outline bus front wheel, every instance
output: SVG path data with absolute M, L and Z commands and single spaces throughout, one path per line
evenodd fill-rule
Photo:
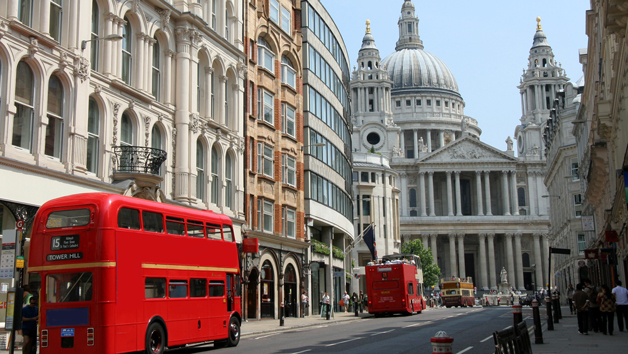
M 164 354 L 166 344 L 165 331 L 161 324 L 154 322 L 149 326 L 146 334 L 145 353 L 148 354 Z
M 229 331 L 227 341 L 227 346 L 232 347 L 234 347 L 238 345 L 240 338 L 240 323 L 238 319 L 234 317 L 233 316 L 230 320 L 229 327 Z

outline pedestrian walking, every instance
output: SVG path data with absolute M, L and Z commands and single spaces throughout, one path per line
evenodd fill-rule
M 597 296 L 600 290 L 597 286 L 593 285 L 589 279 L 582 279 L 585 285 L 584 292 L 588 294 L 589 298 L 589 330 L 593 330 L 595 333 L 599 332 L 600 322 L 600 318 L 599 305 L 597 302 Z
M 573 296 L 574 305 L 576 309 L 578 322 L 578 333 L 588 335 L 588 312 L 589 298 L 588 294 L 583 291 L 583 286 L 580 282 L 576 287 L 576 291 Z
M 368 295 L 366 294 L 365 293 L 363 302 L 364 308 L 364 310 L 365 308 L 368 313 Z
M 573 315 L 575 309 L 573 305 L 573 299 L 574 289 L 572 284 L 569 284 L 569 286 L 567 292 L 567 298 L 570 310 L 571 315 Z
M 28 354 L 32 353 L 34 348 L 36 351 L 37 324 L 38 320 L 38 309 L 36 305 L 38 301 L 38 299 L 34 297 L 29 297 L 29 304 L 22 309 L 22 334 L 24 338 L 24 346 L 22 352 Z
M 354 292 L 352 295 L 353 309 L 355 316 L 358 316 L 358 305 L 359 299 L 358 295 Z
M 618 325 L 619 332 L 624 332 L 624 323 L 628 331 L 628 290 L 624 287 L 622 287 L 622 282 L 617 280 L 617 287 L 613 288 L 612 292 L 615 296 L 616 304 L 616 309 Z
M 325 292 L 322 299 L 322 305 L 323 303 L 321 315 L 322 318 L 327 318 L 327 320 L 330 316 L 331 305 L 330 298 L 327 292 Z
M 347 313 L 348 311 L 349 304 L 350 300 L 350 296 L 349 296 L 348 292 L 345 291 L 345 293 L 342 298 L 344 303 L 344 312 Z
M 364 291 L 360 290 L 359 297 L 359 301 L 360 313 L 363 313 L 364 295 L 363 292 Z
M 301 299 L 302 310 L 301 313 L 302 316 L 300 317 L 305 317 L 308 307 L 308 297 L 305 290 L 302 290 Z
M 605 285 L 601 285 L 601 291 L 598 295 L 597 302 L 599 305 L 601 320 L 599 324 L 600 326 L 600 331 L 605 335 L 609 334 L 613 336 L 614 324 L 614 314 L 616 310 L 615 297 L 612 293 L 610 289 Z

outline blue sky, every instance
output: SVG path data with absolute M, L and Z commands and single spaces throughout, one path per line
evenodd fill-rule
M 419 20 L 419 33 L 427 51 L 439 57 L 449 68 L 456 78 L 460 92 L 466 104 L 465 114 L 477 119 L 482 130 L 481 140 L 501 150 L 506 150 L 506 137 L 512 136 L 521 116 L 521 102 L 518 87 L 523 67 L 527 68 L 527 61 L 536 29 L 536 17 L 541 16 L 543 29 L 553 50 L 556 60 L 561 63 L 571 81 L 575 82 L 583 75 L 578 56 L 578 49 L 587 47 L 588 39 L 585 33 L 585 15 L 590 6 L 589 0 L 538 0 L 516 1 L 478 0 L 453 0 L 441 1 L 413 0 Z M 351 70 L 355 64 L 365 29 L 365 21 L 370 18 L 372 31 L 382 59 L 393 52 L 398 36 L 397 23 L 404 0 L 321 0 L 339 28 L 348 51 Z

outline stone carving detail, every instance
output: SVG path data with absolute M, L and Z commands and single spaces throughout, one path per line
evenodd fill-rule
M 163 28 L 164 27 L 168 25 L 170 21 L 170 17 L 171 11 L 167 9 L 155 8 L 156 11 L 160 17 L 160 21 Z
M 196 134 L 199 132 L 201 123 L 199 117 L 197 113 L 192 113 L 190 117 L 191 119 L 191 126 L 190 128 L 193 133 Z
M 149 138 L 150 132 L 149 134 L 150 128 L 149 130 L 151 123 L 151 117 L 149 116 L 144 116 L 145 130 L 145 146 L 149 147 Z
M 464 160 L 474 159 L 478 159 L 490 157 L 485 151 L 481 150 L 477 147 L 474 146 L 472 147 L 455 146 L 449 150 L 449 154 L 451 159 Z
M 117 134 L 118 126 L 117 128 L 118 120 L 118 116 L 120 105 L 119 103 L 114 103 L 113 106 L 113 145 L 115 146 L 117 143 Z
M 39 50 L 39 48 L 38 39 L 34 37 L 30 37 L 29 50 L 29 55 L 32 59 Z
M 600 137 L 606 141 L 611 141 L 612 137 L 612 128 L 606 124 L 600 123 L 598 127 L 598 133 Z
M 103 89 L 102 85 L 96 84 L 94 86 L 94 92 L 97 93 L 101 93 L 102 91 L 102 87 Z
M 403 155 L 402 149 L 399 147 L 395 145 L 392 149 L 392 157 L 402 157 Z
M 74 75 L 80 78 L 82 84 L 88 77 L 89 77 L 90 69 L 89 61 L 85 58 L 81 56 L 80 56 L 75 59 L 74 71 Z

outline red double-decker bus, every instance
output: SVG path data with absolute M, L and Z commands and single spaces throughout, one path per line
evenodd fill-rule
M 41 274 L 42 286 L 40 293 L 40 353 L 94 353 L 103 354 L 141 351 L 154 354 L 163 353 L 165 349 L 195 343 L 214 341 L 214 345 L 237 346 L 240 336 L 239 259 L 230 218 L 220 214 L 105 193 L 93 193 L 68 196 L 49 201 L 38 210 L 32 230 L 29 258 L 29 271 Z
M 412 254 L 395 254 L 382 257 L 382 262 L 378 264 L 368 265 L 365 268 L 365 273 L 368 301 L 368 312 L 378 317 L 384 314 L 402 313 L 408 315 L 416 313 L 421 313 L 426 307 L 425 300 L 423 296 L 423 273 L 420 258 Z

